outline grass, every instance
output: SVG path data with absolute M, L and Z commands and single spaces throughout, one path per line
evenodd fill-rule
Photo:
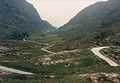
M 111 47 L 103 50 L 101 52 L 104 56 L 108 57 L 112 60 L 118 64 L 120 64 L 120 47 L 118 46 L 113 46 L 115 47 Z
M 77 62 L 79 62 L 80 63 L 76 65 L 74 64 L 76 61 L 73 61 L 70 66 L 66 68 L 66 66 L 64 66 L 68 63 L 63 63 L 52 65 L 40 65 L 42 64 L 35 65 L 35 63 L 39 60 L 37 60 L 39 56 L 41 56 L 45 54 L 46 53 L 42 53 L 39 47 L 34 46 L 30 46 L 33 48 L 25 49 L 24 48 L 25 53 L 26 51 L 31 53 L 32 54 L 28 56 L 24 55 L 19 56 L 16 58 L 16 62 L 2 62 L 1 60 L 0 64 L 13 68 L 14 68 L 27 71 L 39 74 L 49 75 L 50 74 L 60 75 L 65 74 L 81 73 L 101 72 L 106 72 L 110 71 L 110 72 L 115 68 L 112 68 L 106 63 L 97 57 L 87 49 L 81 50 L 81 52 L 79 54 L 79 60 L 77 60 Z M 118 70 L 116 69 L 113 71 L 118 72 Z M 6 56 L 7 60 L 9 60 L 8 56 L 7 58 Z M 21 58 L 23 57 L 28 57 L 26 58 Z M 109 68 L 109 70 L 105 69 L 108 68 Z M 11 55 L 10 58 L 12 58 Z M 25 46 L 27 45 L 22 45 Z M 73 55 L 72 58 L 74 57 Z M 23 49 L 22 50 L 23 52 Z M 20 51 L 21 53 L 21 50 Z M 14 59 L 14 56 L 13 57 Z M 59 56 L 58 57 L 59 59 Z M 5 60 L 5 57 L 4 58 Z
M 70 65 L 71 66 L 65 67 L 67 66 L 65 65 L 69 63 L 62 63 L 53 65 L 44 65 L 40 64 L 36 65 L 34 64 L 38 62 L 38 58 L 39 58 L 45 54 L 47 54 L 46 53 L 40 50 L 43 46 L 44 45 L 39 45 L 39 46 L 35 44 L 26 42 L 18 42 L 20 43 L 15 42 L 13 43 L 9 42 L 10 44 L 14 44 L 15 47 L 19 47 L 19 49 L 15 51 L 13 50 L 12 52 L 16 53 L 17 55 L 2 56 L 0 59 L 0 64 L 6 66 L 13 68 L 14 68 L 26 71 L 35 73 L 36 74 L 38 78 L 35 77 L 34 79 L 30 80 L 24 79 L 26 78 L 21 79 L 19 78 L 16 80 L 15 80 L 11 77 L 15 77 L 16 76 L 11 76 L 9 80 L 10 80 L 9 83 L 28 83 L 32 82 L 39 83 L 90 83 L 85 81 L 87 80 L 80 79 L 78 76 L 80 74 L 91 73 L 104 72 L 109 73 L 113 72 L 116 73 L 120 73 L 120 67 L 112 67 L 110 66 L 105 62 L 98 57 L 93 54 L 90 50 L 86 48 L 87 49 L 80 49 L 80 52 L 73 53 L 71 54 L 67 54 L 67 55 L 71 55 L 71 58 L 77 57 L 75 56 L 76 54 L 78 58 L 77 62 L 79 62 L 79 64 L 73 64 L 77 61 L 76 60 L 71 62 Z M 5 77 L 3 83 L 7 83 L 7 77 Z M 50 75 L 54 75 L 56 77 L 54 78 L 50 78 Z M 63 54 L 63 58 L 67 58 L 65 54 L 64 56 Z M 4 62 L 4 60 L 8 60 L 10 62 Z M 59 59 L 59 55 L 55 57 L 58 59 Z M 9 47 L 13 45 L 8 45 Z M 15 62 L 11 62 L 14 60 L 15 60 Z M 20 53 L 21 55 L 18 54 Z M 25 54 L 28 53 L 30 54 Z M 53 58 L 54 60 L 54 57 Z
M 36 41 L 46 43 L 57 43 L 65 41 L 63 39 L 63 38 L 57 35 L 53 34 L 48 34 L 43 36 L 42 34 L 42 36 L 39 34 L 34 34 L 34 35 L 30 37 L 30 39 Z

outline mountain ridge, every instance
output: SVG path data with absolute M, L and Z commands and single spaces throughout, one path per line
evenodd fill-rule
M 66 39 L 71 40 L 77 39 L 82 40 L 88 41 L 91 40 L 96 40 L 97 42 L 97 38 L 99 40 L 105 40 L 111 37 L 112 36 L 116 36 L 116 34 L 119 34 L 120 28 L 119 30 L 120 22 L 120 8 L 119 10 L 120 6 L 120 1 L 118 0 L 110 0 L 106 2 L 99 2 L 92 5 L 84 9 L 80 12 L 72 19 L 66 24 L 60 28 L 59 27 L 58 34 L 60 35 Z
M 0 13 L 1 11 L 0 18 L 0 25 L 1 29 L 0 34 L 1 34 L 0 39 L 16 39 L 10 36 L 12 35 L 12 36 L 18 33 L 19 37 L 22 33 L 26 33 L 31 34 L 32 32 L 36 33 L 35 32 L 43 33 L 41 32 L 47 32 L 48 30 L 51 31 L 54 29 L 55 29 L 52 25 L 45 21 L 41 19 L 37 11 L 33 6 L 33 5 L 29 3 L 25 0 L 10 0 L 12 1 L 6 0 L 0 0 Z

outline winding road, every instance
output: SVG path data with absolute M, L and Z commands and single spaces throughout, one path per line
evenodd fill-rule
M 46 47 L 41 48 L 41 50 L 47 53 L 52 54 L 56 54 L 56 53 L 48 50 L 48 48 L 52 47 L 54 44 L 51 45 Z
M 1 70 L 13 73 L 25 75 L 33 75 L 33 73 L 20 70 L 12 68 L 9 68 L 5 66 L 0 65 L 0 70 Z M 40 49 L 46 52 L 54 54 L 53 53 L 55 52 L 52 52 L 46 49 L 49 48 L 51 46 L 42 48 Z M 38 42 L 32 41 L 28 41 L 30 42 L 38 44 L 41 44 Z M 0 48 L 3 49 L 3 47 Z M 23 40 L 26 41 L 28 40 Z
M 109 48 L 109 46 L 104 46 L 106 47 L 95 47 L 90 50 L 97 56 L 106 62 L 111 66 L 116 66 L 114 67 L 119 66 L 120 66 L 120 65 L 115 62 L 109 58 L 100 53 L 101 50 L 107 48 Z M 63 51 L 56 53 L 48 50 L 48 48 L 52 47 L 54 44 L 46 47 L 41 48 L 41 50 L 45 52 L 50 53 L 50 55 L 59 54 L 65 52 L 71 52 L 78 51 L 78 49 L 73 50 L 69 51 Z M 33 42 L 39 44 L 41 43 L 38 42 Z
M 0 65 L 0 69 L 8 72 L 20 74 L 27 75 L 33 75 L 33 73 L 23 71 L 11 68 L 10 68 L 3 66 Z
M 119 66 L 119 64 L 118 64 L 109 58 L 100 53 L 101 50 L 106 48 L 110 48 L 106 46 L 107 47 L 96 47 L 91 49 L 92 52 L 97 56 L 105 61 L 111 66 Z
M 17 69 L 11 68 L 9 68 L 5 66 L 0 65 L 0 70 L 6 71 L 12 73 L 20 74 L 25 75 L 33 75 L 33 73 L 29 72 L 22 71 Z M 2 47 L 0 47 L 0 49 L 5 50 L 8 48 Z
M 92 48 L 91 51 L 97 56 L 105 61 L 111 66 L 120 66 L 118 64 L 113 61 L 109 58 L 100 53 L 101 50 L 105 48 L 110 48 L 108 47 L 94 47 L 96 48 Z M 0 69 L 8 72 L 20 74 L 27 75 L 33 75 L 33 73 L 29 72 L 27 72 L 15 69 L 6 67 L 1 65 L 0 64 Z M 48 48 L 52 47 L 54 44 L 52 45 L 50 45 L 46 47 L 41 48 L 42 51 L 52 54 L 52 55 L 57 54 L 57 53 L 53 52 L 48 50 Z M 59 54 L 65 52 L 75 52 L 80 50 L 76 49 L 75 50 L 67 51 L 58 52 L 58 55 Z M 37 44 L 41 44 L 39 42 L 29 41 Z M 61 62 L 59 61 L 55 63 Z M 25 39 L 25 41 L 26 41 L 26 40 Z M 27 39 L 27 41 L 28 41 L 28 40 Z M 62 60 L 62 62 L 63 62 L 63 61 Z

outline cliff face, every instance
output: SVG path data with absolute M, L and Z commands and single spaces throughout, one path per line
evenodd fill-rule
M 0 37 L 1 39 L 4 38 L 6 39 L 7 38 L 13 33 L 17 33 L 15 34 L 20 33 L 20 34 L 23 33 L 29 33 L 36 32 L 36 31 L 41 33 L 43 32 L 50 31 L 54 29 L 48 22 L 42 20 L 34 7 L 29 3 L 24 0 L 0 0 Z

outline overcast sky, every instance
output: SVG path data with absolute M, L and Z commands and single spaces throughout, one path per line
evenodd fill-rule
M 57 27 L 59 27 L 66 23 L 79 12 L 86 7 L 99 1 L 107 1 L 105 0 L 31 0 L 31 1 L 29 0 L 35 7 L 38 11 L 40 15 L 40 16 L 43 20 L 47 20 L 49 22 L 53 25 Z

